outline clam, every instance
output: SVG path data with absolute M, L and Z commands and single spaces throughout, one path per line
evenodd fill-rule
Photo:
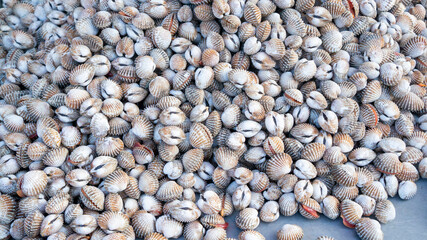
M 297 225 L 290 224 L 286 224 L 282 226 L 282 227 L 277 233 L 277 239 L 283 240 L 290 239 L 302 239 L 304 234 L 302 228 Z

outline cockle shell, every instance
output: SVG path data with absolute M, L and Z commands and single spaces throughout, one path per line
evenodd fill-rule
M 303 238 L 304 234 L 302 228 L 297 225 L 289 224 L 285 224 L 277 233 L 277 239 L 282 240 L 294 239 L 299 240 Z
M 378 221 L 372 219 L 366 218 L 361 218 L 356 224 L 356 232 L 360 238 L 365 240 L 370 239 L 383 239 L 383 232 L 381 231 L 381 227 Z
M 93 210 L 100 211 L 104 209 L 104 202 L 105 198 L 103 193 L 102 192 L 102 191 L 95 187 L 91 186 L 84 186 L 81 190 L 80 195 L 83 204 L 88 208 Z
M 344 225 L 348 227 L 354 227 L 354 226 L 359 220 L 362 217 L 363 211 L 362 207 L 360 205 L 353 201 L 346 199 L 341 204 L 341 212 L 343 220 Z
M 259 224 L 260 220 L 258 216 L 258 212 L 256 209 L 250 208 L 246 208 L 242 210 L 236 218 L 236 226 L 243 230 L 252 230 L 256 228 Z
M 11 196 L 7 195 L 1 195 L 0 198 L 0 207 L 1 211 L 0 222 L 2 224 L 8 224 L 10 223 L 14 220 L 16 212 L 15 206 L 16 208 L 16 203 L 14 199 Z
M 23 177 L 21 184 L 21 190 L 24 195 L 29 196 L 35 196 L 41 193 L 45 188 L 47 184 L 48 178 L 47 180 L 47 175 L 43 171 L 37 170 L 27 172 Z

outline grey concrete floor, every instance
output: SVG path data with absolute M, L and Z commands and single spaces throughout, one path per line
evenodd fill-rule
M 427 240 L 427 180 L 424 179 L 417 182 L 418 191 L 415 197 L 409 200 L 401 200 L 398 196 L 390 199 L 393 203 L 396 209 L 396 217 L 394 221 L 386 224 L 382 224 L 382 228 L 385 240 Z M 272 240 L 276 239 L 276 232 L 285 224 L 296 224 L 303 228 L 304 234 L 304 240 L 314 240 L 319 236 L 324 235 L 333 237 L 337 240 L 348 240 L 359 239 L 354 229 L 350 229 L 344 226 L 341 219 L 331 220 L 323 216 L 316 220 L 309 220 L 304 218 L 298 213 L 291 217 L 286 217 L 282 216 L 276 221 L 272 223 L 261 223 L 256 230 L 262 233 L 267 240 Z M 227 236 L 237 238 L 240 231 L 235 224 L 235 214 L 226 218 L 227 222 L 230 224 L 227 230 Z

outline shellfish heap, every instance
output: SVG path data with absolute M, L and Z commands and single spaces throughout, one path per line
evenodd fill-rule
M 380 224 L 395 219 L 395 209 L 388 197 L 412 198 L 417 192 L 416 180 L 427 177 L 427 102 L 426 87 L 427 59 L 426 0 L 323 0 L 139 0 L 3 0 L 0 12 L 0 121 L 0 239 L 135 239 L 157 240 L 172 238 L 223 240 L 227 238 L 225 217 L 237 210 L 236 224 L 242 231 L 238 239 L 265 239 L 256 229 L 260 222 L 274 222 L 282 215 L 289 216 L 299 213 L 309 219 L 317 219 L 321 213 L 332 220 L 342 216 L 344 225 L 354 228 L 362 240 L 384 239 Z M 302 228 L 286 224 L 277 234 L 279 240 L 302 238 Z

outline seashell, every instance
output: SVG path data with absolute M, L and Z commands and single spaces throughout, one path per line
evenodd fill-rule
M 273 155 L 271 159 L 267 162 L 267 167 L 266 172 L 270 179 L 274 180 L 278 180 L 285 175 L 291 171 L 291 162 L 292 164 L 291 158 L 288 154 L 284 153 L 280 153 Z
M 307 28 L 305 23 L 304 23 L 300 17 L 292 16 L 285 20 L 286 23 L 285 28 L 288 33 L 292 35 L 296 35 L 300 37 L 304 37 L 305 36 L 307 32 Z
M 119 138 L 105 137 L 106 138 L 101 138 L 97 139 L 95 143 L 96 147 L 96 151 L 99 156 L 109 156 L 113 157 L 117 156 L 124 147 L 123 141 Z
M 403 50 L 405 53 L 406 54 L 411 57 L 417 57 L 421 55 L 423 50 L 424 48 L 425 50 L 426 40 L 424 37 L 420 36 L 415 36 L 417 37 L 414 37 L 405 42 L 405 45 L 403 45 Z
M 339 216 L 340 212 L 340 204 L 339 200 L 335 197 L 331 195 L 329 195 L 322 200 L 321 205 L 322 209 L 322 213 L 327 217 L 334 220 L 335 219 Z
M 198 218 L 199 218 L 201 213 L 194 202 L 188 201 L 182 201 L 176 204 L 170 211 L 171 216 L 177 220 L 183 222 L 190 222 L 194 221 Z
M 172 238 L 178 238 L 181 234 L 182 236 L 183 228 L 183 224 L 169 217 L 165 216 L 161 216 L 156 222 L 156 231 L 163 234 L 167 239 Z
M 117 193 L 122 191 L 125 190 L 128 185 L 129 181 L 129 177 L 128 176 L 124 171 L 120 170 L 115 170 L 115 171 L 109 174 L 106 178 L 104 182 L 104 187 L 108 192 L 113 193 Z
M 334 240 L 334 238 L 326 236 L 320 236 L 315 240 Z
M 95 187 L 91 186 L 85 186 L 81 188 L 80 195 L 82 202 L 87 208 L 97 211 L 102 211 L 104 208 L 104 202 L 105 198 L 104 195 L 101 190 Z
M 333 195 L 338 199 L 341 201 L 345 199 L 350 199 L 350 200 L 354 199 L 358 196 L 359 192 L 359 189 L 356 187 L 355 186 L 351 187 L 347 187 L 340 185 L 335 185 L 332 190 Z
M 375 213 L 375 217 L 382 223 L 387 223 L 395 219 L 395 210 L 394 206 L 391 201 L 387 200 L 383 200 L 385 201 L 380 201 L 376 204 Z
M 417 187 L 415 183 L 411 181 L 403 181 L 399 183 L 399 185 L 398 194 L 401 199 L 405 200 L 410 199 L 414 197 L 417 191 Z
M 311 198 L 309 198 L 299 204 L 299 211 L 302 216 L 309 219 L 315 219 L 319 218 L 319 215 L 317 214 L 321 213 L 321 208 L 319 203 L 313 199 Z
M 296 200 L 295 199 L 295 195 L 292 193 L 288 193 L 284 194 L 280 197 L 279 202 L 280 213 L 285 216 L 291 216 L 295 214 L 298 210 L 298 204 Z
M 295 183 L 293 191 L 294 189 L 295 198 L 298 202 L 302 202 L 306 200 L 312 196 L 314 189 L 312 185 L 309 181 L 305 180 L 301 180 Z
M 190 142 L 193 147 L 203 149 L 209 149 L 212 145 L 213 144 L 212 135 L 209 130 L 206 126 L 200 123 L 193 123 L 190 130 Z
M 202 224 L 198 221 L 193 221 L 193 222 L 186 224 L 184 228 L 183 235 L 185 239 L 201 239 L 203 236 L 205 232 L 205 230 Z
M 369 216 L 374 213 L 376 205 L 376 201 L 372 198 L 368 196 L 364 195 L 358 195 L 360 196 L 356 197 L 355 202 L 359 204 L 362 207 L 363 211 L 363 216 Z
M 306 123 L 302 123 L 295 126 L 291 129 L 290 134 L 298 140 L 303 143 L 308 143 L 312 141 L 318 134 L 318 130 L 313 126 L 309 124 Z
M 95 74 L 95 67 L 89 64 L 81 64 L 71 70 L 70 80 L 69 78 L 70 83 L 74 85 L 87 86 L 92 80 Z
M 69 200 L 70 196 L 68 194 L 62 193 L 58 193 L 50 199 L 49 200 L 46 205 L 46 210 L 45 208 L 46 213 L 51 214 L 59 214 L 66 210 L 66 209 L 69 204 Z
M 1 224 L 11 224 L 14 219 L 16 215 L 16 209 L 15 211 L 16 204 L 15 200 L 10 196 L 5 194 L 0 196 L 0 209 L 2 209 L 2 213 L 0 217 L 0 220 Z
M 35 43 L 35 40 L 30 34 L 20 30 L 15 30 L 11 32 L 11 37 L 13 41 L 13 46 L 20 49 L 28 49 L 34 47 Z
M 302 228 L 297 225 L 290 224 L 286 224 L 282 226 L 282 227 L 277 233 L 277 238 L 278 240 L 297 239 L 299 240 L 303 238 L 304 235 L 303 230 Z
M 35 196 L 41 193 L 45 188 L 47 184 L 48 178 L 47 180 L 47 175 L 43 171 L 37 170 L 27 171 L 23 176 L 22 182 L 20 184 L 20 191 L 26 196 Z
M 334 112 L 326 110 L 322 110 L 318 118 L 318 123 L 323 130 L 330 133 L 336 133 L 338 130 L 339 125 L 337 116 L 336 115 Z
M 69 152 L 68 149 L 67 149 L 63 147 L 59 147 L 61 148 L 56 148 L 49 151 L 43 156 L 43 163 L 48 166 L 52 166 L 57 167 L 61 166 L 65 161 L 67 157 Z
M 25 218 L 24 223 L 24 231 L 27 236 L 31 237 L 35 237 L 39 235 L 40 233 L 40 228 L 44 219 L 44 217 L 42 213 L 40 211 L 36 210 L 32 212 Z
M 365 187 L 361 188 L 362 193 L 371 197 L 378 201 L 387 199 L 387 193 L 381 183 L 377 181 L 374 181 L 372 184 L 364 186 Z
M 78 216 L 72 221 L 70 226 L 76 233 L 83 234 L 89 234 L 96 230 L 97 224 L 96 220 L 93 216 L 89 215 L 81 215 L 79 216 Z
M 295 162 L 294 174 L 299 178 L 302 179 L 313 179 L 317 174 L 317 173 L 316 169 L 312 163 L 304 159 L 301 159 Z
M 173 181 L 170 181 L 163 183 L 158 190 L 155 197 L 162 201 L 170 201 L 176 199 L 182 195 L 183 188 Z
M 417 111 L 421 110 L 424 106 L 424 103 L 418 96 L 411 92 L 409 92 L 403 97 L 396 99 L 396 102 L 395 102 L 399 107 L 400 109 L 404 110 L 413 111 Z
M 238 216 L 236 216 L 236 226 L 243 230 L 252 230 L 256 228 L 259 224 L 260 220 L 258 216 L 258 212 L 256 209 L 250 208 L 246 208 L 239 212 Z
M 424 178 L 426 177 L 426 172 L 425 167 L 426 169 L 425 165 L 426 167 L 426 161 L 424 158 L 419 164 L 418 169 L 421 177 Z
M 256 25 L 260 23 L 261 22 L 262 14 L 260 9 L 254 4 L 250 3 L 245 5 L 243 13 L 244 19 L 248 22 L 254 25 Z
M 375 220 L 367 218 L 361 218 L 356 224 L 355 228 L 356 230 L 357 235 L 362 239 L 383 239 L 383 232 L 381 231 L 381 227 L 379 222 Z
M 275 154 L 283 153 L 284 151 L 284 144 L 281 138 L 279 137 L 269 137 L 264 141 L 263 146 L 264 150 L 267 155 L 272 156 L 277 155 Z
M 155 232 L 148 234 L 145 238 L 145 239 L 152 240 L 164 240 L 168 239 L 161 234 L 156 232 Z
M 361 218 L 363 213 L 363 210 L 361 206 L 355 202 L 351 200 L 346 199 L 342 201 L 341 206 L 341 216 L 343 219 L 343 224 L 348 227 L 353 228 L 354 228 L 357 223 Z
M 334 53 L 340 50 L 342 46 L 342 36 L 340 32 L 336 31 L 329 31 L 329 32 L 322 36 L 322 41 L 324 45 L 325 49 L 328 53 Z
M 360 111 L 359 120 L 369 127 L 375 127 L 378 123 L 379 118 L 378 113 L 375 107 L 369 104 L 365 104 L 360 107 Z
M 403 151 L 399 159 L 403 162 L 408 162 L 412 164 L 419 163 L 421 160 L 422 162 L 422 154 L 420 150 L 416 148 L 412 147 L 407 147 L 404 152 Z
M 374 165 L 376 166 L 379 171 L 389 174 L 396 174 L 400 173 L 403 169 L 403 166 L 399 159 L 397 155 L 393 153 L 385 153 L 377 156 L 377 157 L 374 161 Z
M 97 220 L 99 227 L 107 233 L 122 232 L 126 229 L 127 226 L 129 226 L 129 218 L 124 214 L 120 212 L 106 211 L 99 215 L 99 216 Z
M 21 132 L 24 130 L 25 126 L 24 119 L 20 116 L 13 114 L 8 114 L 10 115 L 6 115 L 3 119 L 4 125 L 9 131 L 14 132 Z

